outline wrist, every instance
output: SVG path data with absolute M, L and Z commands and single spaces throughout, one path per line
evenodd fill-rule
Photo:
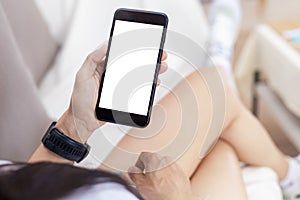
M 83 143 L 87 141 L 83 141 L 81 137 L 80 139 L 74 119 L 73 116 L 69 110 L 67 110 L 57 122 L 55 126 L 58 130 L 59 130 L 65 135 L 73 139 L 78 142 Z
M 71 109 L 69 108 L 62 116 L 58 121 L 55 127 L 65 134 L 67 136 L 81 143 L 85 143 L 95 130 L 104 124 L 103 122 L 94 119 L 93 116 L 82 118 L 78 116 L 74 116 L 74 115 Z

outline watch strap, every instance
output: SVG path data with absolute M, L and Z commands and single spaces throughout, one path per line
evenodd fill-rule
M 46 133 L 42 139 L 42 142 L 46 148 L 60 156 L 68 160 L 79 162 L 83 160 L 88 154 L 90 149 L 89 145 L 85 143 L 85 144 L 80 143 L 69 137 L 65 135 L 59 130 L 55 127 L 56 123 L 57 122 L 53 122 L 48 129 Z

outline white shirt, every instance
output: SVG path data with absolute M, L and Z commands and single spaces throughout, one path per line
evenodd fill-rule
M 78 189 L 73 193 L 70 195 L 66 197 L 62 198 L 62 200 L 71 200 L 75 199 L 80 200 L 87 200 L 91 199 L 100 200 L 104 200 L 108 199 L 113 200 L 137 200 L 138 198 L 133 194 L 127 190 L 124 186 L 117 183 L 110 182 L 108 183 L 103 183 L 91 186 L 83 187 Z
M 10 161 L 4 160 L 0 160 L 0 167 L 1 165 L 12 164 L 12 162 Z

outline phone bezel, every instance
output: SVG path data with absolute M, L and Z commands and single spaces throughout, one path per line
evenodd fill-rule
M 110 36 L 104 67 L 105 68 L 108 62 L 109 52 L 114 31 L 115 23 L 116 20 L 121 20 L 125 21 L 143 23 L 163 26 L 163 31 L 160 44 L 154 77 L 148 107 L 147 115 L 141 115 L 133 113 L 129 113 L 105 108 L 98 107 L 100 101 L 103 83 L 105 76 L 105 70 L 102 76 L 98 93 L 98 97 L 95 112 L 97 119 L 102 121 L 136 127 L 142 128 L 147 126 L 149 124 L 150 120 L 153 103 L 156 87 L 160 65 L 161 61 L 168 23 L 168 18 L 166 14 L 158 12 L 131 9 L 121 8 L 116 10 L 114 16 Z

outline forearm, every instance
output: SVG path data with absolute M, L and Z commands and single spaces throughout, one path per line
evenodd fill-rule
M 32 155 L 28 161 L 29 163 L 40 162 L 55 162 L 60 163 L 73 164 L 73 162 L 69 160 L 65 159 L 45 148 L 43 144 L 40 144 L 39 146 Z

